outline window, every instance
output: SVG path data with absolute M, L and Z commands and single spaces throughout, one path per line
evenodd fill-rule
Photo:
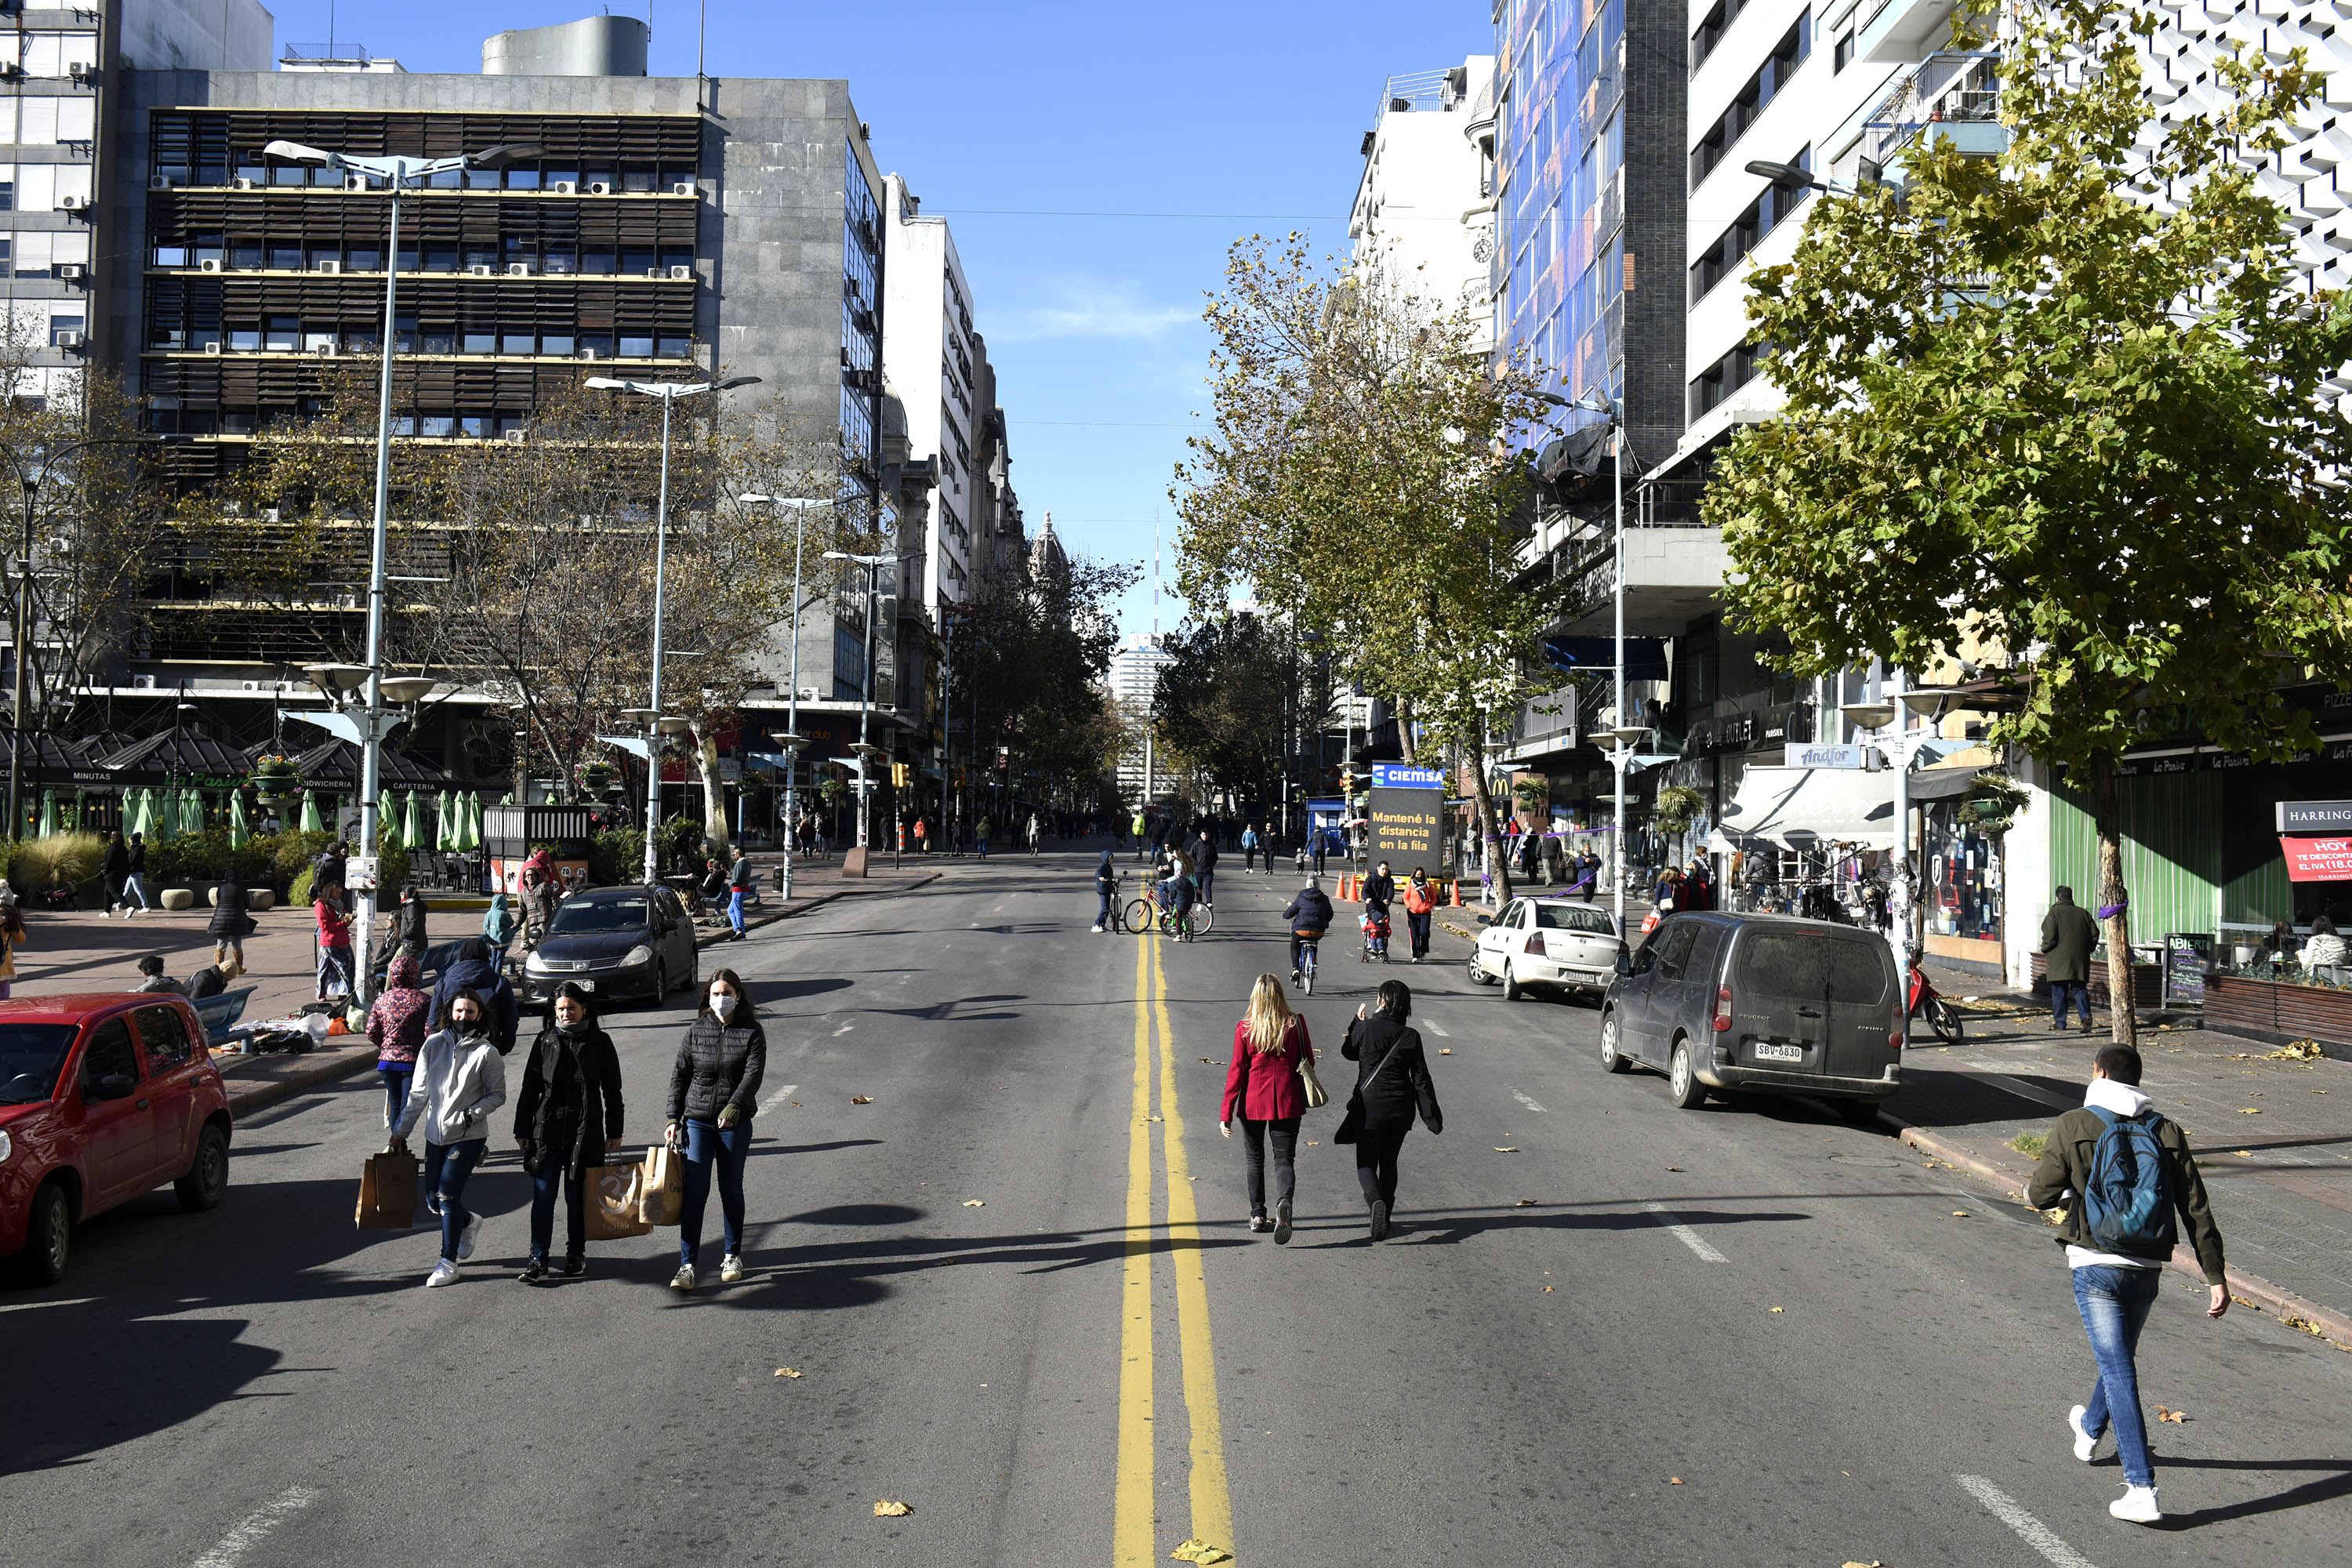
M 571 357 L 576 351 L 576 340 L 573 336 L 550 333 L 542 335 L 541 352 L 544 355 L 558 357 Z
M 510 355 L 530 355 L 535 353 L 537 342 L 534 333 L 502 333 L 501 342 L 501 353 Z
M 49 346 L 59 346 L 62 335 L 68 333 L 80 335 L 85 330 L 85 317 L 79 314 L 56 314 L 50 318 Z
M 138 1031 L 152 1072 L 161 1072 L 184 1064 L 192 1054 L 192 1045 L 183 1018 L 176 1009 L 165 1005 L 140 1008 L 135 1016 Z
M 266 319 L 263 345 L 264 350 L 274 352 L 292 352 L 297 348 L 299 327 L 299 319 L 289 316 L 273 316 Z
M 13 179 L 6 181 L 0 181 L 0 211 L 14 210 L 16 184 Z
M 261 333 L 256 329 L 232 329 L 227 332 L 228 347 L 233 352 L 258 352 L 261 346 Z
M 1695 378 L 1690 384 L 1688 418 L 1695 420 L 1713 409 L 1753 378 L 1761 353 L 1750 344 L 1735 348 Z
M 1778 46 L 1690 153 L 1689 184 L 1695 189 L 1723 160 L 1734 143 L 1801 68 L 1810 54 L 1811 19 L 1809 11 L 1801 16 Z
M 1549 901 L 1533 904 L 1538 928 L 1560 930 L 1603 935 L 1614 934 L 1609 914 L 1596 908 Z
M 1849 30 L 1837 39 L 1833 47 L 1833 74 L 1842 72 L 1852 60 L 1855 51 L 1855 34 Z
M 1739 948 L 1739 984 L 1769 995 L 1864 1005 L 1878 1004 L 1887 997 L 1886 947 L 1874 942 L 1783 932 L 1750 931 Z
M 96 1027 L 84 1049 L 81 1060 L 79 1081 L 86 1097 L 102 1077 L 119 1075 L 136 1081 L 140 1073 L 127 1018 L 118 1016 L 105 1020 Z
M 1690 70 L 1695 73 L 1710 55 L 1745 7 L 1746 0 L 1717 0 L 1692 37 L 1690 50 Z
M 1677 981 L 1684 977 L 1684 971 L 1701 928 L 1696 921 L 1686 919 L 1671 922 L 1663 929 L 1656 965 L 1659 977 L 1666 981 Z
M 847 627 L 837 625 L 835 629 L 834 700 L 849 701 L 860 700 L 864 695 L 865 653 L 862 636 Z
M 71 1025 L 38 1024 L 0 1024 L 0 1105 L 29 1104 L 51 1099 L 68 1051 L 78 1030 Z
M 1690 301 L 1695 304 L 1738 265 L 1761 240 L 1804 204 L 1811 193 L 1810 186 L 1792 190 L 1769 184 L 1752 204 L 1691 266 Z M 1790 161 L 1794 166 L 1811 172 L 1812 154 L 1809 145 Z
M 469 331 L 462 334 L 461 352 L 470 354 L 488 354 L 497 353 L 498 339 L 496 333 Z
M 650 336 L 622 335 L 619 339 L 618 358 L 654 358 L 655 340 Z

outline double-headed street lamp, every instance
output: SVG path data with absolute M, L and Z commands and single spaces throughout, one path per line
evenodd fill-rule
M 386 574 L 389 454 L 394 363 L 396 356 L 396 283 L 399 258 L 398 220 L 402 193 L 439 174 L 499 166 L 544 155 L 540 146 L 523 143 L 499 144 L 477 153 L 436 158 L 349 155 L 278 139 L 265 145 L 264 156 L 348 171 L 385 184 L 391 199 L 385 248 L 386 290 L 381 342 L 382 363 L 366 643 L 365 720 L 358 724 L 362 755 L 361 852 L 373 864 L 379 851 L 381 752 L 383 736 L 400 721 L 383 711 L 382 653 Z M 354 984 L 364 1003 L 369 980 L 366 949 L 376 902 L 371 887 L 359 896 L 361 973 Z
M 860 735 L 855 752 L 858 758 L 857 846 L 865 848 L 868 843 L 868 804 L 872 762 L 880 750 L 870 744 L 867 728 L 874 691 L 874 626 L 878 600 L 877 574 L 881 565 L 896 563 L 894 555 L 827 551 L 823 558 L 864 565 L 869 572 L 865 617 L 866 625 L 865 668 L 861 692 Z
M 659 822 L 659 745 L 663 667 L 665 657 L 663 632 L 666 576 L 666 547 L 672 412 L 677 398 L 723 391 L 761 382 L 758 376 L 738 376 L 713 383 L 655 383 L 608 377 L 589 377 L 583 384 L 592 389 L 612 390 L 659 398 L 662 407 L 662 435 L 656 525 L 656 566 L 648 722 L 646 745 L 647 792 L 644 841 L 644 878 L 648 886 L 659 881 L 656 831 Z
M 784 813 L 784 850 L 778 892 L 782 899 L 793 897 L 793 837 L 797 819 L 797 787 L 798 758 L 807 741 L 798 731 L 797 717 L 803 552 L 806 514 L 812 510 L 832 506 L 831 500 L 745 493 L 738 498 L 744 505 L 772 505 L 791 510 L 795 517 L 795 549 L 791 624 L 790 690 L 788 700 L 788 734 L 775 738 L 787 755 L 787 785 Z

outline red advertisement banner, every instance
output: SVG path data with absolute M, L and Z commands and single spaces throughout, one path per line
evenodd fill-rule
M 2280 841 L 2287 864 L 2290 879 L 2296 882 L 2330 881 L 2352 881 L 2352 837 L 2282 837 Z

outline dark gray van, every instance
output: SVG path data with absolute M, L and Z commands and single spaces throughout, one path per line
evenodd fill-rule
M 1781 1090 L 1839 1100 L 1864 1119 L 1899 1089 L 1903 1011 L 1892 949 L 1876 934 L 1837 923 L 1788 917 L 1706 911 L 1672 915 L 1654 930 L 1638 951 L 1617 959 L 1618 973 L 1602 1001 L 1601 1058 L 1605 1071 L 1623 1072 L 1637 1062 L 1665 1073 L 1677 1107 L 1696 1108 L 1710 1089 Z

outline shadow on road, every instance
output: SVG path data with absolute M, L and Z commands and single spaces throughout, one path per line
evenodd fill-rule
M 2161 1468 L 2273 1472 L 2305 1470 L 2330 1471 L 2334 1473 L 2269 1496 L 2166 1516 L 2162 1527 L 2170 1531 L 2187 1531 L 2234 1520 L 2273 1513 L 2352 1496 L 2352 1462 L 2340 1459 L 2236 1460 L 2163 1457 L 2158 1460 Z

